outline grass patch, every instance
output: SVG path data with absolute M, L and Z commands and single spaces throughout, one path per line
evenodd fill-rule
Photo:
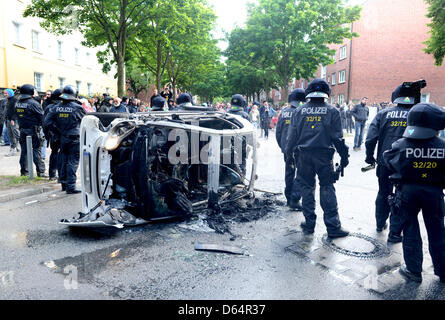
M 46 183 L 50 182 L 48 180 L 48 179 L 37 177 L 36 177 L 32 180 L 27 176 L 0 176 L 0 189 L 2 189 L 14 187 L 19 187 L 29 185 L 36 185 Z

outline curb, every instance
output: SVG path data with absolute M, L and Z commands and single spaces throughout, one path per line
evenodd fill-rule
M 31 196 L 45 193 L 57 190 L 60 190 L 60 183 L 52 183 L 50 184 L 44 184 L 31 188 L 22 189 L 20 188 L 14 188 L 3 190 L 1 192 L 0 199 L 0 203 L 3 203 L 11 201 L 20 199 Z M 8 192 L 5 194 L 3 193 Z

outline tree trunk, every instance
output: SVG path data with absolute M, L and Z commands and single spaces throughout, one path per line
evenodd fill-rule
M 118 55 L 117 67 L 118 79 L 118 96 L 121 97 L 125 95 L 125 86 L 126 82 L 125 71 L 125 63 L 124 59 L 120 53 Z

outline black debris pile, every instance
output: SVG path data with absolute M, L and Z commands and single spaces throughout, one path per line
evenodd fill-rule
M 210 228 L 221 234 L 227 233 L 233 235 L 230 228 L 230 224 L 235 223 L 244 223 L 258 220 L 264 217 L 269 213 L 276 212 L 277 206 L 283 206 L 284 202 L 276 199 L 276 196 L 270 193 L 263 193 L 261 197 L 251 197 L 248 195 L 245 197 L 231 201 L 230 200 L 222 201 L 217 209 L 211 210 L 206 210 L 206 220 Z

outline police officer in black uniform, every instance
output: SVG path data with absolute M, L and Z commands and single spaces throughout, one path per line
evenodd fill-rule
M 228 110 L 228 113 L 237 115 L 242 117 L 250 122 L 250 120 L 248 114 L 244 111 L 245 105 L 246 107 L 246 102 L 243 96 L 239 94 L 236 94 L 232 97 L 231 102 L 231 108 L 232 109 Z
M 47 127 L 52 131 L 60 135 L 60 145 L 59 162 L 60 166 L 59 177 L 59 181 L 62 186 L 62 190 L 69 194 L 80 193 L 81 191 L 76 189 L 76 172 L 78 168 L 80 155 L 80 143 L 79 139 L 80 133 L 80 124 L 83 117 L 86 113 L 81 104 L 76 98 L 77 94 L 71 85 L 63 88 L 61 96 L 61 102 L 53 108 L 45 119 L 45 127 Z
M 441 282 L 445 282 L 445 228 L 444 224 L 445 208 L 443 190 L 445 186 L 445 140 L 438 137 L 439 130 L 445 128 L 445 111 L 436 105 L 421 103 L 414 106 L 408 114 L 408 125 L 402 139 L 394 143 L 391 150 L 386 151 L 383 156 L 386 164 L 392 174 L 391 178 L 400 186 L 400 214 L 404 216 L 403 237 L 403 254 L 406 266 L 400 267 L 400 273 L 409 279 L 418 282 L 422 281 L 422 268 L 423 256 L 422 243 L 417 216 L 422 210 L 423 218 L 428 236 L 429 249 L 433 264 L 435 275 L 439 276 Z
M 276 133 L 276 139 L 280 148 L 284 154 L 285 168 L 285 196 L 287 200 L 287 205 L 292 209 L 301 211 L 302 209 L 300 202 L 301 196 L 301 189 L 295 176 L 296 168 L 295 156 L 293 155 L 289 158 L 286 157 L 285 147 L 286 149 L 288 134 L 288 129 L 290 128 L 292 116 L 296 109 L 304 104 L 306 100 L 305 90 L 301 89 L 295 89 L 289 94 L 288 101 L 290 106 L 282 110 L 277 122 Z
M 333 165 L 333 156 L 336 149 L 341 157 L 341 167 L 346 168 L 349 163 L 348 147 L 344 143 L 339 111 L 324 101 L 330 94 L 329 84 L 324 79 L 315 79 L 309 85 L 305 92 L 306 96 L 310 101 L 296 110 L 292 117 L 286 149 L 286 157 L 291 157 L 297 151 L 297 166 L 298 178 L 302 191 L 302 201 L 303 211 L 306 221 L 301 226 L 305 234 L 313 234 L 316 222 L 314 193 L 316 184 L 315 176 L 318 175 L 320 187 L 320 198 L 321 206 L 324 212 L 324 221 L 330 238 L 346 237 L 349 233 L 342 228 L 340 222 L 334 184 L 338 177 Z
M 165 99 L 161 96 L 156 96 L 152 101 L 152 110 L 150 111 L 164 111 L 165 106 L 166 108 L 166 103 L 167 103 Z
M 383 153 L 391 148 L 392 144 L 403 136 L 407 125 L 407 118 L 409 110 L 417 103 L 419 103 L 421 95 L 420 86 L 406 84 L 397 87 L 392 96 L 392 101 L 396 106 L 382 110 L 376 116 L 369 127 L 365 145 L 366 147 L 366 163 L 373 165 L 377 162 L 377 173 L 379 189 L 376 201 L 376 212 L 375 210 L 377 232 L 380 232 L 387 228 L 387 220 L 390 216 L 390 232 L 388 238 L 388 242 L 396 243 L 402 241 L 401 233 L 402 221 L 396 216 L 390 215 L 390 206 L 388 202 L 388 197 L 393 191 L 393 186 L 389 179 L 390 173 L 383 160 Z M 374 149 L 378 143 L 377 156 L 377 161 L 374 157 Z
M 27 157 L 26 136 L 32 136 L 33 160 L 36 167 L 37 175 L 40 177 L 44 177 L 45 167 L 41 154 L 42 138 L 40 135 L 44 113 L 40 103 L 33 99 L 36 92 L 34 86 L 25 83 L 20 89 L 20 96 L 15 106 L 15 109 L 20 130 L 20 136 L 19 140 L 21 147 L 20 163 L 21 171 L 21 175 L 24 176 L 28 174 L 27 161 Z
M 49 143 L 51 151 L 48 174 L 49 172 L 49 180 L 55 180 L 57 172 L 59 172 L 60 168 L 58 161 L 60 148 L 60 136 L 58 132 L 54 132 L 48 127 L 44 126 L 43 129 L 46 139 Z M 61 102 L 60 97 L 62 93 L 62 89 L 56 89 L 51 96 L 51 101 L 48 105 L 44 112 L 44 124 L 45 120 L 51 111 Z

